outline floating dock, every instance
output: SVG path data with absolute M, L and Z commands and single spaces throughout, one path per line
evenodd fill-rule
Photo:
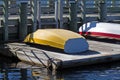
M 68 28 L 73 31 L 77 32 L 77 28 L 79 27 L 78 23 L 84 23 L 89 21 L 93 21 L 97 20 L 106 22 L 107 21 L 119 21 L 120 19 L 119 15 L 120 11 L 119 0 L 116 0 L 117 2 L 110 0 L 112 2 L 107 1 L 107 3 L 105 2 L 94 2 L 97 0 L 93 0 L 92 4 L 91 4 L 91 0 L 84 1 L 86 0 L 82 0 L 79 2 L 75 2 L 73 1 L 69 3 L 64 5 L 62 4 L 64 0 L 55 0 L 53 7 L 49 6 L 50 7 L 42 7 L 39 2 L 36 1 L 38 0 L 26 0 L 29 2 L 23 1 L 18 4 L 17 0 L 2 0 L 0 6 L 0 14 L 1 18 L 0 19 L 0 41 L 4 41 L 6 42 L 10 40 L 18 40 L 23 41 L 23 40 L 27 34 L 35 31 L 36 29 L 41 28 L 51 28 L 50 25 L 55 26 L 52 28 L 63 28 L 67 29 Z M 120 59 L 120 45 L 116 44 L 107 43 L 95 41 L 88 40 L 89 45 L 90 47 L 88 51 L 82 53 L 74 54 L 66 54 L 63 52 L 59 52 L 37 48 L 26 44 L 24 43 L 7 43 L 3 45 L 1 43 L 0 48 L 0 54 L 11 57 L 11 56 L 15 56 L 19 58 L 20 60 L 31 63 L 32 64 L 41 65 L 47 67 L 51 67 L 51 66 L 55 69 L 59 69 L 63 68 L 74 67 L 82 65 L 94 64 L 95 63 L 106 62 Z M 89 3 L 86 1 L 89 1 L 90 4 L 88 5 L 85 3 Z M 109 5 L 108 3 L 113 3 Z M 78 3 L 80 5 L 77 7 Z M 13 5 L 13 1 L 15 2 Z M 51 1 L 53 0 L 48 0 Z
M 27 62 L 31 63 L 30 64 L 43 66 L 46 67 L 52 67 L 54 69 L 60 69 L 74 67 L 85 65 L 88 65 L 97 63 L 108 62 L 118 60 L 120 60 L 120 45 L 118 44 L 109 43 L 96 41 L 88 40 L 89 46 L 89 50 L 85 52 L 74 54 L 67 54 L 60 52 L 52 51 L 38 48 L 34 47 L 31 46 L 24 43 L 9 43 L 4 45 L 6 49 L 10 51 L 10 52 L 16 56 L 21 60 Z

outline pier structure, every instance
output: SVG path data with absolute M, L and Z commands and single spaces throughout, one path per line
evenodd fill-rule
M 0 42 L 5 41 L 9 41 L 18 40 L 23 41 L 23 40 L 28 33 L 32 33 L 33 32 L 39 28 L 43 29 L 44 28 L 62 28 L 69 29 L 73 31 L 77 32 L 79 25 L 87 22 L 96 20 L 101 22 L 114 21 L 120 20 L 120 1 L 118 0 L 115 1 L 111 0 L 60 0 L 48 0 L 48 3 L 43 4 L 41 0 L 1 0 L 0 3 Z M 80 66 L 93 64 L 105 62 L 109 62 L 113 61 L 120 60 L 120 51 L 119 47 L 120 47 L 119 43 L 111 43 L 96 41 L 88 40 L 89 48 L 90 49 L 86 51 L 79 54 L 80 53 L 72 54 L 66 54 L 63 52 L 56 51 L 52 50 L 51 51 L 41 46 L 40 50 L 39 45 L 35 45 L 34 47 L 24 43 L 19 42 L 9 43 L 0 44 L 0 54 L 6 56 L 11 57 L 15 56 L 24 62 L 27 62 L 33 65 L 37 65 L 45 67 L 45 68 L 60 69 L 75 67 Z M 22 75 L 25 80 L 26 76 Z M 27 73 L 24 70 L 20 72 L 24 72 Z
M 118 0 L 77 0 L 1 0 L 0 3 L 0 41 L 19 40 L 23 40 L 27 34 L 33 32 L 39 28 L 62 28 L 69 29 L 73 31 L 77 32 L 80 25 L 87 22 L 92 21 L 100 21 L 104 22 L 113 21 L 120 21 L 120 1 Z

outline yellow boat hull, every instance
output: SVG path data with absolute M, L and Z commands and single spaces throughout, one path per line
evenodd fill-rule
M 62 49 L 67 53 L 74 53 L 81 52 L 87 50 L 88 50 L 88 44 L 84 37 L 79 34 L 76 33 L 68 30 L 60 29 L 39 29 L 33 33 L 29 34 L 25 39 L 24 42 L 32 43 L 37 44 L 45 45 L 57 48 Z M 81 50 L 76 50 L 81 46 L 81 48 L 79 48 Z

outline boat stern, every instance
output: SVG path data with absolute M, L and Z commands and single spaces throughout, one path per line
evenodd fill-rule
M 64 46 L 64 52 L 69 53 L 78 53 L 86 51 L 89 49 L 89 46 L 86 40 L 87 39 L 81 38 L 75 38 L 67 40 Z

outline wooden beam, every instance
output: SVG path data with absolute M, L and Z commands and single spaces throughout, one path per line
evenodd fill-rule
M 105 1 L 103 1 L 99 3 L 98 12 L 99 10 L 98 15 L 99 13 L 99 20 L 102 22 L 107 20 L 107 6 Z
M 38 27 L 39 29 L 43 28 L 41 26 L 41 2 L 39 1 L 37 1 L 37 15 Z
M 56 24 L 56 28 L 58 28 L 58 0 L 55 0 L 55 18 Z
M 59 24 L 59 28 L 63 28 L 63 0 L 58 0 L 58 18 Z
M 69 16 L 70 22 L 70 30 L 75 31 L 73 32 L 77 32 L 78 31 L 77 26 L 77 2 L 74 0 L 71 2 L 70 1 L 70 6 L 69 10 L 70 18 Z

